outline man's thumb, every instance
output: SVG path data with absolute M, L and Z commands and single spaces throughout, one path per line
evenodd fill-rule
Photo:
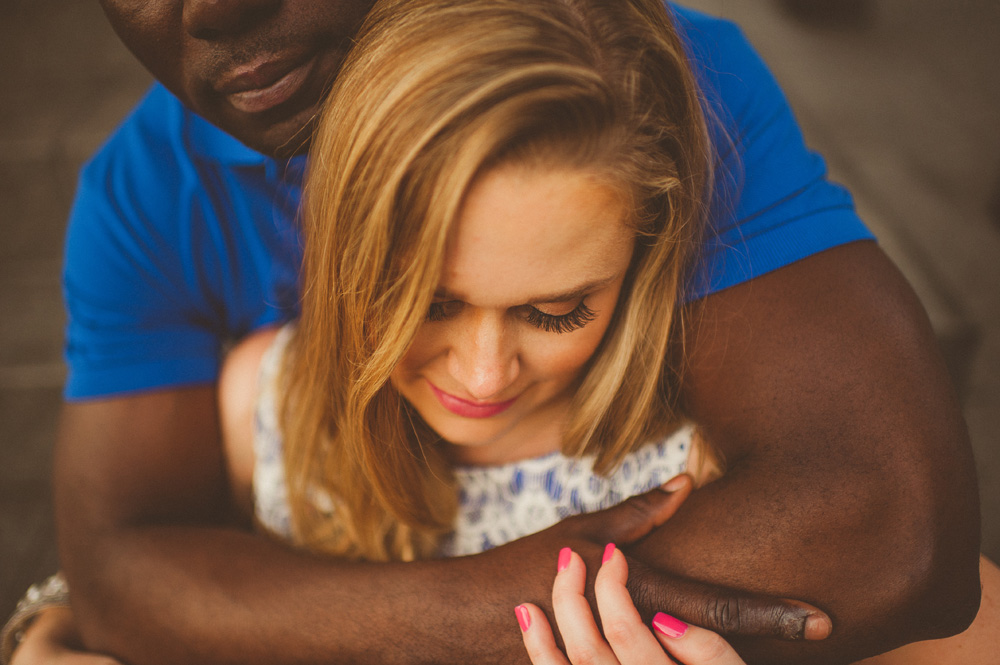
M 586 516 L 587 525 L 584 529 L 590 537 L 600 536 L 604 542 L 613 542 L 624 545 L 637 541 L 668 520 L 676 511 L 688 496 L 693 488 L 692 477 L 682 473 L 661 486 L 630 498 L 615 506 Z M 591 519 L 594 523 L 591 529 Z

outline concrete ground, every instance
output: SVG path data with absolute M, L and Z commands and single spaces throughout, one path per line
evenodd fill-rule
M 1000 145 L 1000 79 L 994 67 L 1000 60 L 1000 4 L 993 0 L 873 0 L 865 20 L 815 24 L 788 16 L 780 0 L 696 0 L 689 4 L 738 21 L 781 80 L 812 145 L 827 156 L 834 176 L 854 191 L 861 212 L 914 284 L 929 310 L 960 387 L 979 466 L 984 518 L 984 551 L 1000 559 L 1000 279 Z M 63 317 L 59 286 L 62 234 L 78 168 L 146 88 L 150 80 L 108 29 L 97 3 L 74 0 L 4 0 L 0 8 L 0 218 L 0 524 L 0 616 L 6 616 L 25 587 L 56 569 L 47 476 L 64 371 L 61 359 Z

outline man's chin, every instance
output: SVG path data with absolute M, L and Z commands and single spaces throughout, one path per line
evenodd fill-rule
M 235 121 L 228 119 L 212 123 L 252 149 L 277 159 L 286 159 L 299 155 L 305 154 L 308 150 L 316 122 L 316 108 L 308 108 L 291 117 L 270 123 L 260 122 Z
M 237 136 L 240 140 L 253 149 L 277 159 L 287 159 L 299 155 L 306 154 L 309 148 L 315 125 L 315 118 L 311 116 L 304 124 L 300 122 L 288 123 L 292 126 L 281 126 L 269 128 L 269 131 L 261 133 L 251 133 L 245 140 Z

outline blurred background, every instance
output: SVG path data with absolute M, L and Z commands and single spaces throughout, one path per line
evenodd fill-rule
M 1000 560 L 1000 72 L 1000 1 L 984 0 L 686 0 L 689 6 L 737 21 L 766 60 L 785 89 L 811 146 L 827 157 L 832 177 L 851 188 L 862 216 L 915 287 L 929 313 L 960 393 L 977 458 L 984 519 L 984 552 Z M 26 587 L 57 569 L 49 492 L 49 469 L 64 371 L 61 346 L 64 321 L 60 291 L 61 247 L 77 171 L 150 84 L 150 78 L 119 43 L 96 3 L 77 0 L 4 0 L 0 5 L 0 310 L 0 616 L 5 620 Z

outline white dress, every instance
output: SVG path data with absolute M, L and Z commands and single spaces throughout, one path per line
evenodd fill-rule
M 622 464 L 607 477 L 593 474 L 591 457 L 572 458 L 556 453 L 496 466 L 462 466 L 454 469 L 460 500 L 454 530 L 442 540 L 441 556 L 457 556 L 477 553 L 544 529 L 571 515 L 601 510 L 660 485 L 685 470 L 693 429 L 686 425 L 664 440 L 648 444 L 626 456 Z M 276 380 L 283 352 L 293 329 L 286 325 L 262 360 L 254 433 L 255 464 L 253 478 L 255 510 L 258 521 L 267 529 L 280 537 L 291 539 L 291 517 L 284 474 L 281 431 L 278 426 Z M 329 511 L 332 507 L 330 496 L 317 493 L 313 499 L 320 510 Z

